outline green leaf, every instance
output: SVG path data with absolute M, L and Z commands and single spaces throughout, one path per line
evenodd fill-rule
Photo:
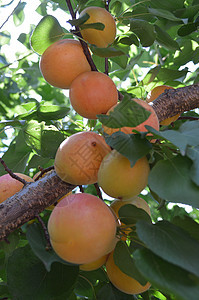
M 167 10 L 161 9 L 162 8 L 157 9 L 151 8 L 149 7 L 148 9 L 149 13 L 150 13 L 155 16 L 158 17 L 164 18 L 168 20 L 175 21 L 181 21 L 181 19 L 176 17 L 174 14 Z
M 94 23 L 84 24 L 80 25 L 81 30 L 86 29 L 94 29 L 102 31 L 104 30 L 105 26 L 103 23 L 98 22 Z
M 38 223 L 34 223 L 30 225 L 29 225 L 27 229 L 26 236 L 30 246 L 35 255 L 42 261 L 47 271 L 50 272 L 51 270 L 52 264 L 55 262 L 63 263 L 69 265 L 74 265 L 69 263 L 68 263 L 60 258 L 54 251 L 53 249 L 47 250 L 46 248 L 47 242 L 44 233 L 43 229 Z
M 136 266 L 133 258 L 126 243 L 119 241 L 116 245 L 115 249 L 114 250 L 113 256 L 115 264 L 117 265 L 122 272 L 138 281 L 141 285 L 145 285 L 147 282 L 147 281 L 140 273 Z
M 31 36 L 31 46 L 35 52 L 39 54 L 43 54 L 44 51 L 53 43 L 61 39 L 63 36 L 64 31 L 55 17 L 50 15 L 48 15 L 43 17 L 34 30 Z
M 101 122 L 108 127 L 112 128 L 131 127 L 135 127 L 140 124 L 147 120 L 149 116 L 151 113 L 137 103 L 133 101 L 128 97 L 124 97 L 122 101 L 115 107 L 113 111 L 111 111 L 109 115 L 97 115 L 98 118 L 100 122 Z
M 192 5 L 185 8 L 178 9 L 174 12 L 175 16 L 176 16 L 183 19 L 188 18 L 192 18 L 198 13 L 199 9 L 199 4 L 195 4 L 197 5 Z
M 139 42 L 137 36 L 135 34 L 131 34 L 131 35 L 123 37 L 120 39 L 119 38 L 119 43 L 126 45 L 130 45 L 129 46 L 133 44 L 134 44 L 138 47 L 139 46 Z
M 190 176 L 194 183 L 199 186 L 199 146 L 195 146 L 197 147 L 188 147 L 187 152 L 186 150 L 186 154 L 193 162 L 193 164 L 190 170 Z
M 70 108 L 69 108 L 64 105 L 53 105 L 49 103 L 45 103 L 40 105 L 38 110 L 37 113 L 38 117 L 39 117 L 43 120 L 58 120 L 63 118 L 67 115 L 70 110 Z
M 63 299 L 66 299 L 66 294 L 70 294 L 75 283 L 77 278 L 79 267 L 71 266 L 55 262 L 52 266 L 50 272 L 47 272 L 43 264 L 33 253 L 29 245 L 26 246 L 16 249 L 13 253 L 9 258 L 7 267 L 8 277 L 8 286 L 14 300 L 15 299 L 25 300 L 30 299 L 45 300 L 54 299 L 59 296 L 63 296 Z
M 151 219 L 147 212 L 146 211 L 140 208 L 139 208 L 132 204 L 126 204 L 120 208 L 118 212 L 119 216 L 119 217 L 124 224 L 129 225 L 136 224 L 137 221 L 142 220 L 146 221 L 147 222 L 151 223 Z
M 188 233 L 179 227 L 167 221 L 160 221 L 155 224 L 151 224 L 143 221 L 139 221 L 136 225 L 136 229 L 138 236 L 146 245 L 151 251 L 165 260 L 184 269 L 193 274 L 199 277 L 199 271 L 198 267 L 199 263 L 199 258 L 198 254 L 199 250 L 199 242 L 191 237 Z
M 160 26 L 155 25 L 155 30 L 157 34 L 157 35 L 156 39 L 159 44 L 166 48 L 173 50 L 180 50 L 179 44 L 174 40 L 171 37 L 168 33 L 159 27 Z
M 64 134 L 60 132 L 57 130 L 50 129 L 50 126 L 46 131 L 45 128 L 42 132 L 41 137 L 41 156 L 46 157 L 55 158 L 56 153 L 59 146 L 64 140 L 65 138 Z
M 180 216 L 175 216 L 171 221 L 173 224 L 180 227 L 184 230 L 188 232 L 191 237 L 199 241 L 199 224 L 190 217 L 187 215 L 184 215 Z
M 177 33 L 178 33 L 179 36 L 184 36 L 189 35 L 193 32 L 197 30 L 197 24 L 195 23 L 190 23 L 186 24 L 180 27 Z
M 181 203 L 191 205 L 199 209 L 199 188 L 191 179 L 190 174 L 190 170 L 192 166 L 191 160 L 185 157 L 178 155 L 170 160 L 162 160 L 158 161 L 152 169 L 149 175 L 149 185 L 152 190 L 162 198 L 169 201 L 176 203 Z
M 199 300 L 199 284 L 191 277 L 189 273 L 180 267 L 167 262 L 147 249 L 140 249 L 135 252 L 134 256 L 136 265 L 139 270 L 150 282 L 154 286 L 167 294 L 168 293 L 174 295 L 176 300 Z
M 85 13 L 83 16 L 77 19 L 71 20 L 66 21 L 71 24 L 73 26 L 79 26 L 83 24 L 90 18 L 89 14 Z
M 119 49 L 113 47 L 101 48 L 97 47 L 94 45 L 89 45 L 89 47 L 94 54 L 104 58 L 107 57 L 111 57 L 120 56 L 125 54 L 125 52 Z
M 15 26 L 18 26 L 22 24 L 25 18 L 24 9 L 24 8 L 26 4 L 26 2 L 23 2 L 19 3 L 13 14 L 13 19 Z
M 156 33 L 153 25 L 144 20 L 136 19 L 131 19 L 130 22 L 130 27 L 131 31 L 135 33 L 138 37 L 143 47 L 147 47 L 152 45 L 154 42 L 156 37 Z
M 138 134 L 126 134 L 122 132 L 116 132 L 111 135 L 112 136 L 107 136 L 105 139 L 107 144 L 111 147 L 116 150 L 123 155 L 128 158 L 131 163 L 131 168 L 135 164 L 137 160 L 144 156 L 150 151 L 152 147 L 150 142 L 146 139 L 144 139 Z
M 11 34 L 7 31 L 2 31 L 4 32 L 0 32 L 0 45 L 2 46 L 7 44 L 8 46 L 10 44 Z
M 115 300 L 131 300 L 135 299 L 133 295 L 129 295 L 125 293 L 122 292 L 115 287 L 110 283 L 106 283 L 98 290 L 97 295 L 97 300 L 102 300 L 106 299 Z

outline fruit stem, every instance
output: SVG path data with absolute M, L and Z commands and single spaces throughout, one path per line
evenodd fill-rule
M 28 182 L 22 178 L 21 178 L 12 172 L 12 170 L 8 168 L 6 164 L 2 158 L 0 158 L 0 161 L 3 166 L 5 171 L 13 178 L 19 181 L 23 184 L 24 184 L 24 186 L 28 184 Z

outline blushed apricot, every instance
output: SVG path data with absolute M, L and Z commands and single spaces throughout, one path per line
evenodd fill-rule
M 62 142 L 57 151 L 55 158 L 54 164 L 56 173 L 62 180 L 75 185 L 82 185 L 91 184 L 97 182 L 97 175 L 101 162 L 105 155 L 111 151 L 111 149 L 106 143 L 104 138 L 98 134 L 94 132 L 89 131 L 87 132 L 82 132 L 74 134 Z
M 95 270 L 99 268 L 105 264 L 108 257 L 108 254 L 107 254 L 105 255 L 104 255 L 98 259 L 92 262 L 87 264 L 83 264 L 79 266 L 79 269 L 83 271 L 91 271 Z
M 153 108 L 146 102 L 140 99 L 137 99 L 135 98 L 131 100 L 134 101 L 139 104 L 147 110 L 151 112 L 151 113 L 147 120 L 135 127 L 127 127 L 115 128 L 111 128 L 104 126 L 103 125 L 104 132 L 110 135 L 114 133 L 114 132 L 121 131 L 127 134 L 131 134 L 133 133 L 132 130 L 136 130 L 140 132 L 146 132 L 147 130 L 144 125 L 148 125 L 152 127 L 157 130 L 159 130 L 159 122 L 156 114 Z M 107 113 L 107 115 L 112 111 L 114 110 L 115 106 L 113 106 Z
M 75 194 L 72 194 L 62 199 L 53 210 L 48 221 L 48 229 L 52 246 L 56 253 L 63 259 L 69 262 L 79 264 L 88 264 L 111 252 L 114 248 L 117 242 L 116 235 L 117 225 L 115 217 L 108 206 L 99 198 L 93 195 L 85 193 L 79 193 Z
M 69 94 L 70 101 L 72 106 L 77 113 L 82 116 L 89 119 L 97 119 L 97 114 L 105 114 L 111 107 L 117 103 L 118 99 L 118 94 L 117 89 L 112 79 L 108 76 L 106 74 L 95 71 L 90 72 L 86 72 L 80 75 L 72 82 Z
M 148 178 L 150 169 L 148 161 L 146 157 L 143 157 L 138 160 L 132 168 L 130 162 L 127 158 L 115 150 L 113 150 L 105 156 L 100 166 L 98 173 L 98 183 L 105 193 L 114 198 L 119 198 L 121 199 L 138 195 L 146 186 L 148 182 Z
M 114 261 L 113 253 L 112 251 L 108 258 L 106 263 L 106 267 L 107 275 L 112 284 L 118 289 L 124 293 L 133 295 L 134 294 L 138 294 L 142 293 L 146 291 L 150 288 L 151 285 L 148 281 L 143 287 L 138 281 L 121 271 Z
M 160 85 L 162 86 L 158 86 L 152 89 L 148 94 L 146 100 L 148 103 L 154 101 L 159 95 L 163 93 L 168 89 L 174 89 L 173 87 L 165 85 Z M 160 125 L 169 125 L 173 122 L 174 122 L 179 118 L 180 114 L 178 114 L 176 115 L 171 117 L 164 120 L 160 122 Z
M 8 174 L 7 174 L 0 176 L 0 203 L 4 201 L 8 198 L 12 196 L 18 192 L 22 189 L 24 185 L 19 181 L 13 178 Z M 34 180 L 30 177 L 24 174 L 20 173 L 13 173 L 15 174 L 19 177 L 27 181 L 28 182 L 34 182 Z
M 109 44 L 113 43 L 116 36 L 116 25 L 113 17 L 112 16 L 106 9 L 99 7 L 92 6 L 92 7 L 85 8 L 80 14 L 80 17 L 87 13 L 90 17 L 89 18 L 83 25 L 86 24 L 97 23 L 101 23 L 105 26 L 103 30 L 99 30 L 91 28 L 89 28 L 81 29 L 80 31 L 84 40 L 99 47 L 103 47 L 104 48 L 108 46 Z
M 91 71 L 91 68 L 88 62 L 84 53 L 81 45 L 79 41 L 71 39 L 64 39 L 56 42 L 50 45 L 44 52 L 41 57 L 40 62 L 40 69 L 43 76 L 46 81 L 51 85 L 60 88 L 64 89 L 68 89 L 75 78 L 80 74 L 87 71 Z

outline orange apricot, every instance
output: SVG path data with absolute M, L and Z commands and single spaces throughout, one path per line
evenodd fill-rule
M 86 24 L 97 23 L 101 23 L 105 26 L 103 30 L 100 30 L 92 28 L 88 28 L 80 29 L 83 38 L 88 42 L 97 46 L 98 47 L 102 47 L 104 48 L 113 43 L 115 39 L 116 35 L 116 25 L 113 17 L 112 16 L 106 9 L 99 7 L 92 6 L 92 7 L 85 8 L 80 14 L 80 17 L 87 13 L 89 15 L 89 19 L 82 25 Z
M 113 150 L 105 156 L 100 166 L 98 173 L 98 183 L 105 193 L 114 198 L 119 198 L 121 199 L 138 195 L 146 186 L 148 182 L 148 178 L 150 169 L 148 161 L 146 157 L 143 157 L 136 161 L 135 165 L 131 168 L 130 162 L 127 158 L 115 150 Z
M 7 174 L 0 176 L 0 203 L 1 203 L 18 192 L 22 189 L 24 185 L 19 181 L 13 178 L 8 174 Z M 19 177 L 27 181 L 28 182 L 34 182 L 34 180 L 30 177 L 24 174 L 20 173 L 13 173 L 15 174 Z
M 101 162 L 105 155 L 111 151 L 111 149 L 106 143 L 104 138 L 98 134 L 94 132 L 89 131 L 87 132 L 82 132 L 74 134 L 62 142 L 58 149 L 56 153 L 54 164 L 56 173 L 62 180 L 75 185 L 82 185 L 91 184 L 97 182 L 97 176 L 98 172 Z
M 46 81 L 51 85 L 60 88 L 64 89 L 68 89 L 75 78 L 80 74 L 87 71 L 91 71 L 91 68 L 88 62 L 84 53 L 81 45 L 79 41 L 71 39 L 64 39 L 56 42 L 50 45 L 44 52 L 41 57 L 40 62 L 40 69 L 43 76 Z
M 105 264 L 108 257 L 108 254 L 107 254 L 105 255 L 104 255 L 96 260 L 92 262 L 87 264 L 83 264 L 79 266 L 79 269 L 83 271 L 91 271 L 95 270 L 99 268 Z
M 146 132 L 147 130 L 144 125 L 148 125 L 152 127 L 157 130 L 159 130 L 159 122 L 156 114 L 153 108 L 146 102 L 140 99 L 137 99 L 135 98 L 131 100 L 134 101 L 139 104 L 147 110 L 151 112 L 151 113 L 147 120 L 135 127 L 128 127 L 114 128 L 110 128 L 106 126 L 103 126 L 104 132 L 110 135 L 114 133 L 114 132 L 121 131 L 127 134 L 131 134 L 133 133 L 132 130 L 136 130 L 140 132 Z M 113 111 L 115 107 L 114 105 L 107 113 L 108 116 L 112 110 Z M 117 103 L 116 105 L 118 105 Z
M 72 82 L 71 87 L 69 92 L 69 96 L 71 104 L 75 111 L 82 116 L 89 119 L 97 119 L 97 114 L 105 114 L 111 107 L 117 103 L 118 99 L 118 94 L 117 89 L 112 79 L 108 76 L 106 74 L 95 71 L 90 72 L 86 72 L 80 75 Z
M 62 199 L 53 210 L 48 221 L 48 230 L 52 246 L 55 252 L 63 259 L 69 262 L 79 264 L 88 264 L 111 252 L 115 247 L 117 240 L 116 238 L 117 224 L 115 217 L 107 205 L 99 198 L 93 195 L 85 193 L 79 193 L 75 194 L 72 194 Z
M 121 271 L 114 261 L 113 253 L 112 251 L 108 258 L 106 263 L 106 267 L 107 275 L 112 284 L 118 289 L 124 293 L 133 295 L 134 294 L 138 294 L 142 293 L 146 291 L 150 288 L 151 285 L 148 281 L 143 287 L 138 281 Z
M 146 100 L 148 103 L 154 101 L 159 95 L 163 93 L 168 89 L 174 89 L 173 87 L 165 85 L 160 85 L 162 86 L 158 86 L 152 89 L 148 94 Z M 160 122 L 160 125 L 167 125 L 167 126 L 171 124 L 171 123 L 176 121 L 179 118 L 180 114 L 178 114 L 176 115 L 171 117 L 164 120 Z

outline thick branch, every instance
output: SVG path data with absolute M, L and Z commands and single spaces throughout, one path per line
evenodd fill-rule
M 183 112 L 192 110 L 199 107 L 199 84 L 194 84 L 196 85 L 193 85 L 176 89 L 169 89 L 167 90 L 163 93 L 154 101 L 150 103 L 154 109 L 157 115 L 160 122 L 179 113 L 183 113 Z
M 64 182 L 56 175 L 55 171 L 51 171 L 45 176 L 36 182 L 27 184 L 22 190 L 6 200 L 0 204 L 0 240 L 7 236 L 11 232 L 18 228 L 28 221 L 34 218 L 46 208 L 54 203 L 63 196 L 76 187 Z

